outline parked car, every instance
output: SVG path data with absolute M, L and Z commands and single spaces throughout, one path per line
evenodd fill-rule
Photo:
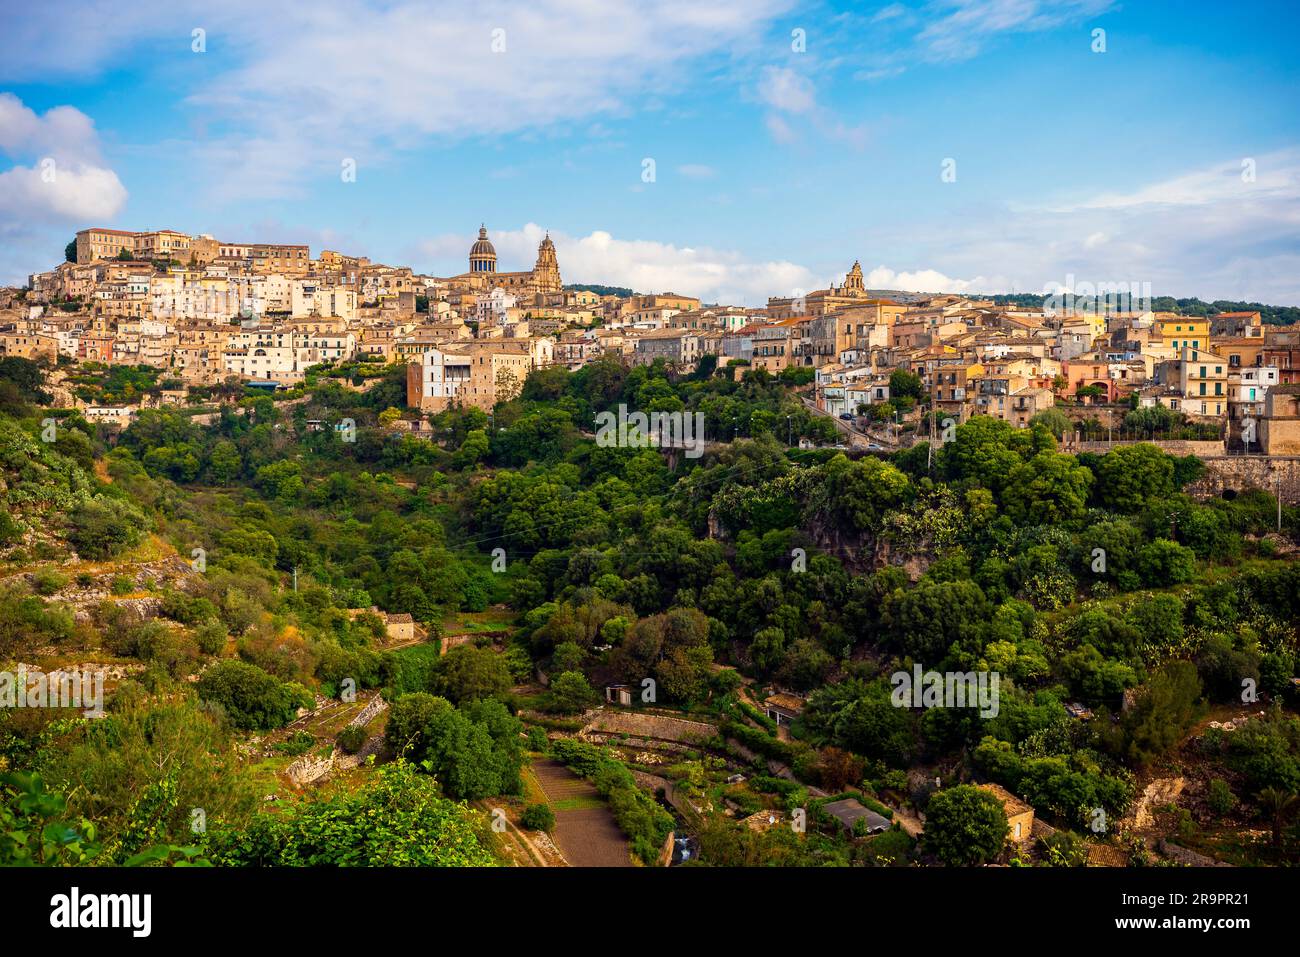
M 839 419 L 852 422 L 856 417 L 851 413 L 846 413 L 848 412 L 839 414 Z

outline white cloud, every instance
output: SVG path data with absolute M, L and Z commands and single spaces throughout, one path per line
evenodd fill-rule
M 98 143 L 92 120 L 85 114 L 70 106 L 53 107 L 41 116 L 26 106 L 13 93 L 0 93 L 0 150 L 11 156 L 67 154 L 71 153 L 88 160 L 98 157 Z
M 85 114 L 69 106 L 55 107 L 39 115 L 11 93 L 0 93 L 0 151 L 19 162 L 0 174 L 0 223 L 7 233 L 41 223 L 102 221 L 112 219 L 126 203 L 127 191 L 115 173 L 103 165 L 93 121 Z
M 1233 159 L 1149 185 L 1128 193 L 1106 193 L 1060 209 L 1067 212 L 1078 209 L 1122 210 L 1145 206 L 1204 206 L 1225 202 L 1234 203 L 1276 199 L 1284 201 L 1295 199 L 1300 190 L 1300 154 L 1295 151 L 1280 151 L 1257 158 Z
M 168 43 L 182 56 L 204 57 L 201 81 L 187 92 L 196 120 L 221 133 L 195 139 L 193 160 L 219 199 L 305 194 L 304 177 L 336 177 L 342 158 L 356 158 L 360 177 L 382 165 L 390 154 L 455 140 L 533 130 L 547 131 L 606 115 L 618 116 L 685 83 L 683 64 L 707 59 L 713 69 L 756 48 L 772 19 L 790 7 L 794 0 L 738 0 L 724 5 L 665 0 L 535 0 L 527 5 L 500 0 L 434 9 L 420 0 L 317 0 L 309 4 L 266 4 L 260 0 L 230 0 L 218 5 L 192 0 L 177 0 L 155 19 L 97 0 L 65 3 L 57 15 L 39 8 L 24 16 L 21 37 L 47 39 L 40 46 L 44 63 L 35 63 L 17 38 L 0 36 L 0 65 L 10 56 L 44 73 L 82 70 L 74 56 L 98 66 Z M 207 29 L 207 53 L 189 53 L 190 28 Z M 114 25 L 100 34 L 105 19 Z
M 871 19 L 871 23 L 881 23 L 904 16 L 907 12 L 906 7 L 900 3 L 894 3 L 880 9 Z
M 700 297 L 703 301 L 762 306 L 769 296 L 793 294 L 794 290 L 824 287 L 827 279 L 794 262 L 753 260 L 736 251 L 675 245 L 648 240 L 621 240 L 601 229 L 579 238 L 551 231 L 564 281 L 628 286 L 639 292 L 672 292 Z M 545 231 L 531 222 L 519 230 L 489 231 L 498 255 L 498 269 L 508 271 L 531 268 Z M 419 253 L 433 264 L 428 268 L 453 274 L 464 271 L 472 236 L 442 235 L 420 244 Z
M 1040 32 L 1102 13 L 1113 6 L 1113 0 L 950 0 L 941 5 L 951 11 L 931 20 L 916 37 L 926 59 L 934 61 L 954 61 L 965 60 L 978 55 L 989 40 L 1003 33 Z
M 813 86 L 810 80 L 789 68 L 769 66 L 762 71 L 758 86 L 759 99 L 766 105 L 780 111 L 790 113 L 807 113 L 816 107 L 816 100 Z
M 765 119 L 765 124 L 772 138 L 779 143 L 788 144 L 796 142 L 799 138 L 786 120 L 775 114 L 769 114 Z
M 690 179 L 709 179 L 716 176 L 716 171 L 713 167 L 703 164 L 684 164 L 677 167 L 678 174 Z
M 961 279 L 953 278 L 933 269 L 897 272 L 885 266 L 877 266 L 864 276 L 865 285 L 872 289 L 955 294 L 979 293 L 1003 290 L 1010 286 L 1009 280 L 1001 276 L 988 277 L 980 276 L 973 279 Z
M 825 138 L 860 150 L 866 144 L 867 136 L 865 128 L 845 124 L 833 112 L 819 106 L 812 81 L 791 68 L 768 66 L 763 69 L 757 87 L 758 100 L 770 109 L 763 122 L 775 142 L 786 144 L 798 142 L 802 135 L 795 127 L 794 118 L 798 117 L 801 129 L 814 131 Z
M 929 263 L 941 273 L 979 275 L 992 268 L 1003 274 L 1003 285 L 978 288 L 979 279 L 970 282 L 970 291 L 1042 292 L 1049 283 L 1065 284 L 1070 275 L 1077 281 L 1150 283 L 1153 294 L 1300 305 L 1300 147 L 1255 156 L 1255 182 L 1242 181 L 1240 159 L 1225 160 L 1155 181 L 1128 192 L 1083 196 L 1068 202 L 1016 207 L 927 223 L 916 222 L 881 234 L 881 243 L 908 250 L 909 259 Z
M 127 198 L 127 191 L 113 171 L 91 166 L 62 167 L 56 165 L 41 167 L 16 167 L 0 174 L 0 220 L 13 222 L 59 220 L 77 224 L 109 221 L 121 210 Z

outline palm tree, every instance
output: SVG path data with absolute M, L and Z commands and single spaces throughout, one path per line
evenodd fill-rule
M 1275 787 L 1268 787 L 1258 792 L 1256 799 L 1265 813 L 1272 816 L 1273 846 L 1280 850 L 1282 845 L 1282 829 L 1286 817 L 1300 805 L 1300 797 L 1294 792 Z

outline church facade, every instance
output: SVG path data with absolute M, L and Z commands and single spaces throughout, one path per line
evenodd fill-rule
M 562 282 L 554 244 L 548 233 L 539 245 L 537 259 L 531 271 L 498 272 L 496 251 L 489 237 L 485 226 L 481 226 L 478 238 L 471 247 L 469 255 L 469 272 L 451 278 L 453 283 L 460 284 L 477 293 L 488 293 L 497 288 L 524 301 L 562 292 Z
M 773 321 L 808 316 L 816 317 L 872 302 L 865 287 L 863 273 L 859 262 L 855 261 L 841 285 L 813 291 L 802 297 L 769 297 L 767 309 L 769 319 Z

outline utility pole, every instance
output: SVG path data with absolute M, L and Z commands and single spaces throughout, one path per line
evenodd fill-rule
M 293 589 L 295 593 L 298 591 L 298 569 L 296 565 L 293 570 Z
M 1277 492 L 1276 496 L 1277 506 L 1277 532 L 1280 534 L 1282 530 L 1282 499 L 1281 501 L 1282 485 L 1280 473 L 1277 478 Z

